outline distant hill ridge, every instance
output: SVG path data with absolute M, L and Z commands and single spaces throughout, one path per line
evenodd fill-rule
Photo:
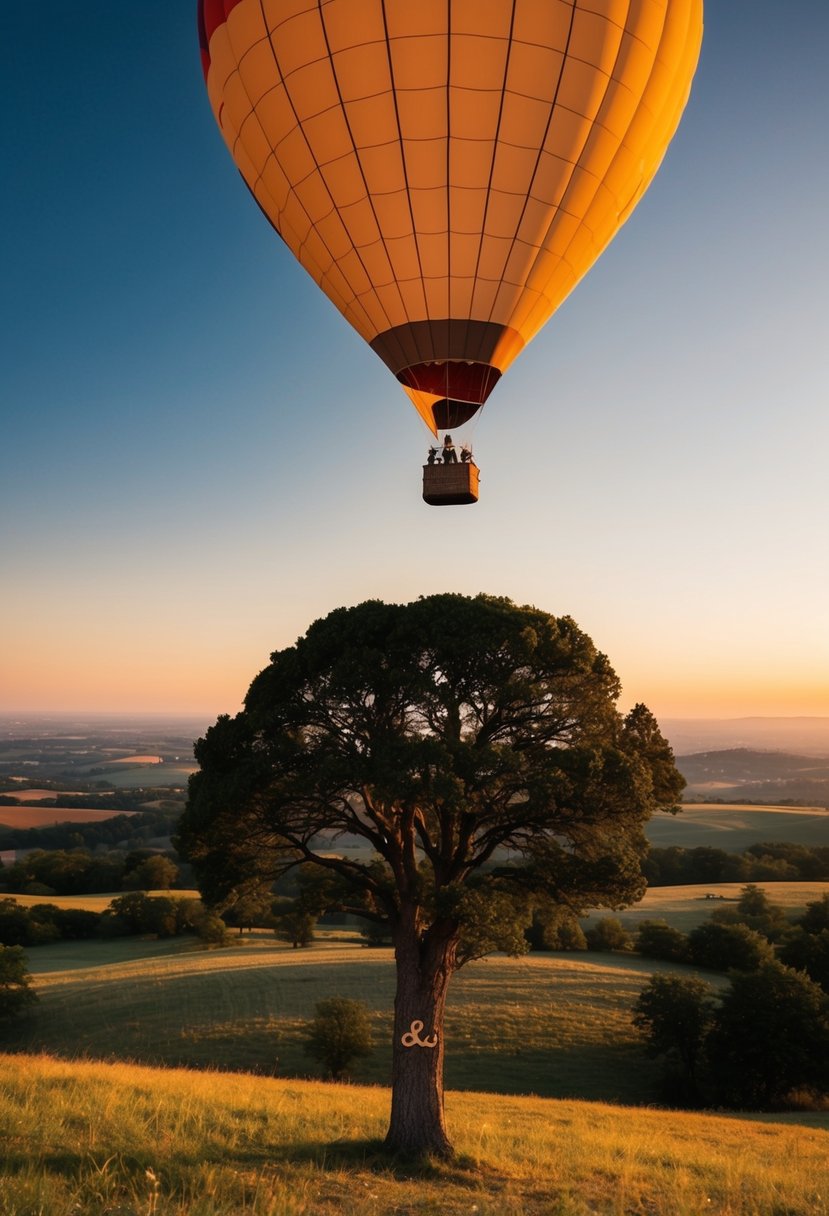
M 676 753 L 684 755 L 706 751 L 739 748 L 770 750 L 829 758 L 829 717 L 813 716 L 787 717 L 758 717 L 725 719 L 705 718 L 660 718 L 660 727 Z
M 714 796 L 721 799 L 749 799 L 756 802 L 789 802 L 829 806 L 829 758 L 777 751 L 746 748 L 731 748 L 722 750 L 705 751 L 677 756 L 676 762 L 687 783 L 685 797 Z

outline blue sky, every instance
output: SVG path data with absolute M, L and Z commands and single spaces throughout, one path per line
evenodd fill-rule
M 708 0 L 702 58 L 685 117 L 654 184 L 616 241 L 499 385 L 475 430 L 482 496 L 476 507 L 436 510 L 419 500 L 420 467 L 429 435 L 382 364 L 354 334 L 279 242 L 243 188 L 215 127 L 200 74 L 193 4 L 154 0 L 132 5 L 32 0 L 2 7 L 0 33 L 6 121 L 3 125 L 2 475 L 0 490 L 0 709 L 233 711 L 267 656 L 332 608 L 372 597 L 401 601 L 437 591 L 490 592 L 573 616 L 610 657 L 623 681 L 625 703 L 644 699 L 660 715 L 829 713 L 829 629 L 826 305 L 829 88 L 825 68 L 829 13 L 825 0 Z

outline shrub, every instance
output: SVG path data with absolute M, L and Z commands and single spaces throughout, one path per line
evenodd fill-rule
M 534 911 L 531 924 L 525 931 L 525 936 L 531 950 L 538 951 L 585 951 L 588 947 L 585 934 L 575 915 L 567 908 L 553 908 Z
M 199 939 L 209 945 L 225 946 L 230 944 L 230 940 L 225 922 L 217 915 L 211 912 L 207 912 L 195 922 L 194 930 Z
M 773 949 L 765 937 L 742 924 L 725 924 L 709 921 L 693 929 L 688 936 L 689 958 L 697 966 L 724 971 L 732 969 L 743 971 L 755 970 L 773 957 Z
M 748 884 L 742 888 L 741 894 L 736 906 L 717 909 L 711 917 L 713 922 L 725 924 L 742 924 L 759 933 L 769 941 L 778 942 L 783 938 L 790 927 L 783 908 L 771 902 L 763 889 L 753 884 Z
M 779 951 L 779 960 L 788 966 L 804 972 L 827 992 L 829 992 L 829 929 L 824 929 L 818 933 L 807 933 L 799 926 L 782 945 Z
M 697 1071 L 705 1039 L 714 1019 L 714 995 L 712 986 L 696 977 L 656 974 L 641 992 L 634 1008 L 633 1024 L 647 1037 L 649 1054 L 665 1057 L 671 1069 L 667 1076 L 669 1091 L 666 1096 L 672 1099 L 697 1103 L 699 1099 Z
M 294 948 L 309 946 L 313 941 L 315 936 L 314 931 L 317 921 L 315 916 L 301 907 L 297 901 L 296 905 L 274 911 L 274 917 L 276 921 L 274 932 L 277 938 L 291 942 Z
M 687 936 L 663 920 L 646 920 L 639 923 L 636 939 L 636 951 L 645 957 L 685 963 L 688 957 L 689 948 Z
M 717 1100 L 734 1108 L 773 1109 L 785 1104 L 788 1094 L 797 1089 L 823 1095 L 829 1086 L 829 1002 L 825 993 L 803 973 L 792 970 L 775 961 L 767 961 L 755 972 L 734 975 L 706 1043 Z
M 31 979 L 27 969 L 24 951 L 21 946 L 0 947 L 0 1025 L 24 1014 L 37 1001 L 37 995 L 30 989 Z
M 355 1060 L 372 1052 L 371 1026 L 367 1006 L 362 1002 L 344 998 L 335 997 L 318 1002 L 315 1007 L 315 1017 L 305 1030 L 305 1052 L 324 1065 L 332 1080 L 344 1079 Z
M 587 930 L 586 936 L 588 950 L 605 952 L 614 951 L 628 951 L 632 949 L 633 943 L 631 937 L 617 918 L 613 917 L 603 917 Z
M 818 934 L 825 930 L 829 930 L 829 894 L 824 894 L 821 899 L 807 904 L 805 913 L 796 922 L 807 934 Z

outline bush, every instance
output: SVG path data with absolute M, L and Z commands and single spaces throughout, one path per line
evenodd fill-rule
M 37 995 L 30 989 L 31 979 L 27 969 L 24 951 L 20 946 L 0 947 L 0 1026 L 24 1014 L 37 1001 Z
M 209 945 L 225 946 L 230 944 L 230 940 L 225 922 L 217 915 L 211 912 L 207 912 L 198 919 L 194 926 L 194 930 L 199 939 Z
M 783 908 L 771 902 L 763 889 L 753 884 L 748 884 L 742 888 L 741 894 L 736 906 L 717 909 L 711 917 L 712 921 L 723 924 L 742 924 L 753 930 L 772 942 L 778 942 L 783 938 L 790 927 Z
M 525 930 L 525 936 L 531 950 L 536 951 L 585 951 L 588 947 L 585 934 L 575 915 L 569 909 L 561 908 L 534 911 L 531 925 Z
M 825 930 L 829 930 L 829 894 L 824 894 L 821 899 L 807 904 L 805 914 L 795 922 L 808 934 L 818 934 Z
M 697 1072 L 705 1040 L 714 1018 L 714 993 L 711 985 L 695 977 L 658 974 L 653 976 L 641 993 L 634 1008 L 633 1024 L 647 1037 L 649 1054 L 665 1057 L 669 1065 L 667 1097 L 671 1100 L 699 1103 Z
M 663 920 L 646 920 L 639 923 L 636 939 L 636 951 L 644 957 L 680 962 L 687 961 L 689 951 L 688 938 L 680 931 Z
M 827 992 L 829 992 L 829 929 L 824 929 L 818 933 L 807 933 L 799 926 L 783 944 L 779 951 L 779 960 L 786 965 L 804 972 Z
M 372 1052 L 371 1026 L 367 1007 L 363 1002 L 335 997 L 318 1002 L 315 1007 L 315 1019 L 306 1027 L 304 1051 L 324 1065 L 329 1076 L 336 1081 L 344 1078 L 355 1060 Z
M 608 952 L 613 951 L 631 951 L 633 944 L 632 939 L 618 919 L 613 917 L 602 917 L 586 931 L 586 940 L 588 949 L 592 951 Z
M 276 924 L 274 931 L 276 937 L 290 942 L 294 948 L 309 946 L 313 942 L 315 935 L 314 931 L 317 921 L 316 916 L 303 909 L 298 902 L 283 909 L 277 908 L 274 912 L 274 917 Z
M 773 948 L 765 937 L 742 924 L 725 924 L 709 921 L 693 929 L 688 936 L 689 958 L 695 965 L 715 970 L 729 970 L 752 971 L 773 958 Z
M 728 1107 L 751 1109 L 772 1109 L 782 1107 L 794 1089 L 823 1095 L 829 1087 L 829 1001 L 820 987 L 803 974 L 770 960 L 753 973 L 735 974 L 707 1041 L 707 1053 L 711 1066 L 717 1100 Z

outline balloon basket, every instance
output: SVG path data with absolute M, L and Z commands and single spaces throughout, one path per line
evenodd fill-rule
M 473 462 L 459 463 L 439 463 L 423 465 L 423 499 L 427 504 L 436 506 L 473 504 L 478 501 L 479 468 Z

